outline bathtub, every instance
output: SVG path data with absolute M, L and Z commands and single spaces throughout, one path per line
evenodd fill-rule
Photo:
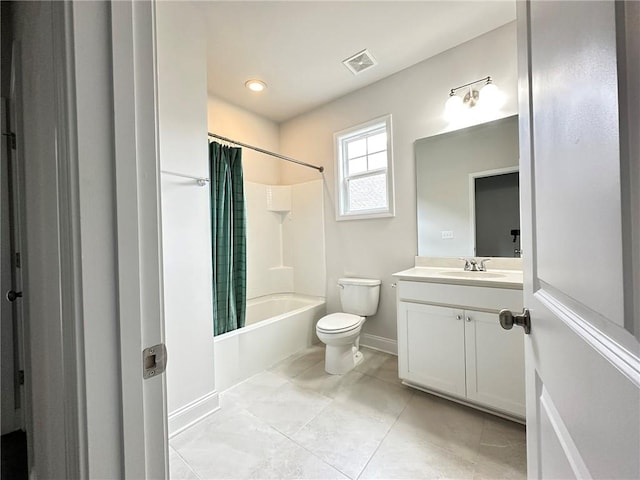
M 318 342 L 315 332 L 315 324 L 326 312 L 325 298 L 290 294 L 275 294 L 248 300 L 247 305 L 245 327 L 237 330 L 214 337 L 214 349 L 216 389 L 221 392 L 300 350 Z

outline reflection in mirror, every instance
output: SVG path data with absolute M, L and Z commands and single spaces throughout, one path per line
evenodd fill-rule
M 415 141 L 417 197 L 418 256 L 520 256 L 518 170 L 518 115 L 421 139 Z
M 470 175 L 470 185 L 472 189 L 470 193 L 470 198 L 475 207 L 471 209 L 472 223 L 475 227 L 475 255 L 485 257 L 520 257 L 520 237 L 519 174 L 517 169 L 510 168 Z

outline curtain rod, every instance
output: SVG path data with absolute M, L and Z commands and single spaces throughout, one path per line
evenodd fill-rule
M 318 170 L 321 174 L 324 170 L 324 167 L 311 164 L 298 160 L 276 153 L 265 150 L 261 148 L 250 145 L 240 142 L 215 134 L 208 132 L 208 136 L 216 138 L 226 142 L 230 143 L 254 150 L 261 153 L 272 156 L 291 162 L 304 166 Z

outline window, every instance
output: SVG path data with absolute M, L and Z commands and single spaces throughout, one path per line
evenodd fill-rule
M 337 220 L 343 220 L 394 216 L 393 200 L 394 198 L 391 138 L 391 115 L 383 117 L 335 134 L 337 169 Z

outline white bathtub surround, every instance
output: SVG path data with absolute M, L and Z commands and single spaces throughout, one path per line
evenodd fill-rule
M 275 266 L 267 268 L 266 272 L 269 284 L 261 287 L 262 288 L 267 288 L 272 294 L 276 294 L 284 292 L 295 292 L 294 279 L 294 267 L 282 265 L 280 266 Z M 247 299 L 255 298 L 259 298 L 261 297 L 248 296 Z
M 292 197 L 292 210 L 285 220 L 283 231 L 283 252 L 284 264 L 294 266 L 294 291 L 299 294 L 326 297 L 326 260 L 323 181 L 318 179 L 302 183 L 291 185 Z
M 322 184 L 320 180 L 294 185 L 268 185 L 245 181 L 245 191 L 247 211 L 247 298 L 250 299 L 273 294 L 295 292 L 300 294 L 316 296 L 325 296 L 325 277 L 324 214 Z
M 283 315 L 293 313 L 323 301 L 325 299 L 318 297 L 311 297 L 289 294 L 275 294 L 247 301 L 247 310 L 245 328 L 263 322 L 276 321 Z
M 215 337 L 215 374 L 218 390 L 222 391 L 244 380 L 292 354 L 317 342 L 315 335 L 315 323 L 325 312 L 325 298 L 290 294 L 275 294 L 247 301 L 247 322 L 244 328 Z
M 269 185 L 267 188 L 267 210 L 286 214 L 290 213 L 292 209 L 292 190 L 290 186 L 283 186 Z

